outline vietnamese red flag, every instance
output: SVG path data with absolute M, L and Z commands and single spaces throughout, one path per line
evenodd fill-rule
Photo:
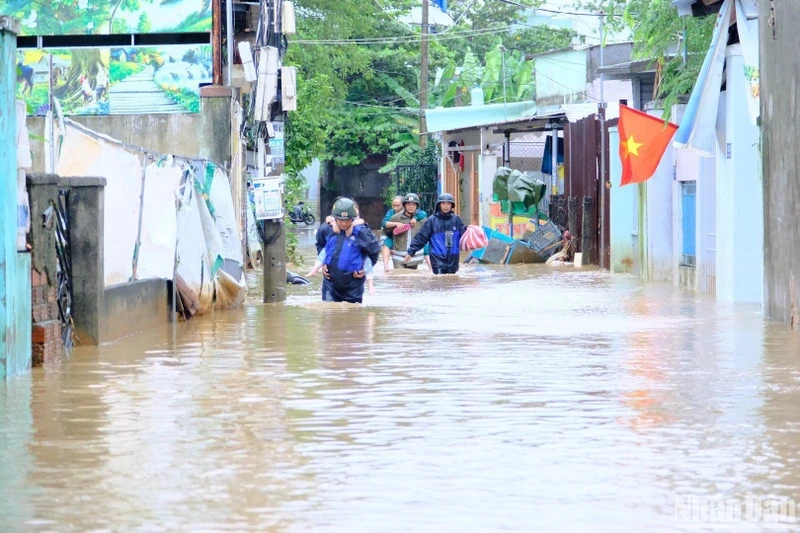
M 644 182 L 653 176 L 673 136 L 678 129 L 677 125 L 670 123 L 665 124 L 663 120 L 620 104 L 620 115 L 618 125 L 620 140 L 619 152 L 622 163 L 622 176 L 620 186 Z

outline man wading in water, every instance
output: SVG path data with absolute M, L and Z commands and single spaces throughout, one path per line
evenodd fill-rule
M 388 222 L 384 224 L 386 237 L 385 244 L 391 248 L 395 267 L 403 266 L 416 269 L 420 261 L 414 261 L 410 265 L 403 263 L 403 258 L 406 254 L 411 240 L 418 232 L 422 226 L 419 216 L 421 203 L 417 194 L 409 193 L 403 198 L 402 209 L 393 215 Z M 389 271 L 387 258 L 384 256 L 384 263 L 385 271 Z
M 367 225 L 354 226 L 353 222 L 358 216 L 354 201 L 349 198 L 339 198 L 334 203 L 332 214 L 339 229 L 339 233 L 321 227 L 318 233 L 318 242 L 324 239 L 325 259 L 322 269 L 326 280 L 323 284 L 322 300 L 326 301 L 356 303 L 362 303 L 365 280 L 364 264 L 368 260 L 376 263 L 380 255 L 380 243 Z
M 458 215 L 454 214 L 455 202 L 452 195 L 445 193 L 439 196 L 434 215 L 428 219 L 413 240 L 408 249 L 408 254 L 404 260 L 406 264 L 410 263 L 413 256 L 427 244 L 430 244 L 430 256 L 433 274 L 453 274 L 458 272 L 460 257 L 460 240 L 466 229 L 465 225 Z

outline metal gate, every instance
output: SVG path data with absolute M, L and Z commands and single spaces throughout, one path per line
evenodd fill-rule
M 435 165 L 398 165 L 395 171 L 395 185 L 397 194 L 404 195 L 410 193 L 416 193 L 420 198 L 421 204 L 421 208 L 429 214 L 433 214 L 438 194 L 438 167 Z
M 62 327 L 62 340 L 64 348 L 70 348 L 73 344 L 72 297 L 72 272 L 71 249 L 69 234 L 69 200 L 70 194 L 69 190 L 59 190 L 56 205 L 55 244 L 57 256 L 57 300 L 59 311 L 59 317 Z

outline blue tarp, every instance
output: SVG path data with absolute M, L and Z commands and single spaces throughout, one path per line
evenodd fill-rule
M 704 153 L 715 154 L 714 146 L 716 133 L 716 124 L 718 113 L 722 79 L 728 38 L 728 30 L 731 17 L 731 11 L 734 0 L 725 0 L 716 20 L 716 25 L 711 43 L 679 127 L 674 138 L 674 144 L 679 147 L 687 147 Z

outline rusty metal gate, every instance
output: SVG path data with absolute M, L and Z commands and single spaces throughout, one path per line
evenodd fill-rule
M 56 204 L 55 243 L 57 258 L 57 300 L 59 312 L 59 317 L 62 327 L 62 341 L 65 348 L 73 347 L 72 295 L 72 259 L 69 226 L 69 204 L 70 194 L 69 190 L 59 190 Z
M 601 252 L 600 247 L 600 211 L 603 210 L 605 221 L 605 247 L 602 253 L 605 259 L 604 264 L 608 266 L 610 259 L 610 223 L 609 194 L 605 194 L 605 202 L 601 206 L 603 181 L 600 169 L 600 121 L 597 115 L 591 115 L 583 119 L 565 126 L 565 166 L 564 195 L 577 199 L 576 228 L 581 235 L 584 227 L 583 216 L 583 202 L 586 197 L 592 198 L 593 208 L 591 218 L 587 227 L 591 227 L 591 250 L 581 250 L 584 254 L 584 262 L 599 264 Z M 608 120 L 604 134 L 606 138 L 605 176 L 609 175 L 610 155 L 608 151 L 609 145 L 609 129 L 617 124 L 617 120 Z

